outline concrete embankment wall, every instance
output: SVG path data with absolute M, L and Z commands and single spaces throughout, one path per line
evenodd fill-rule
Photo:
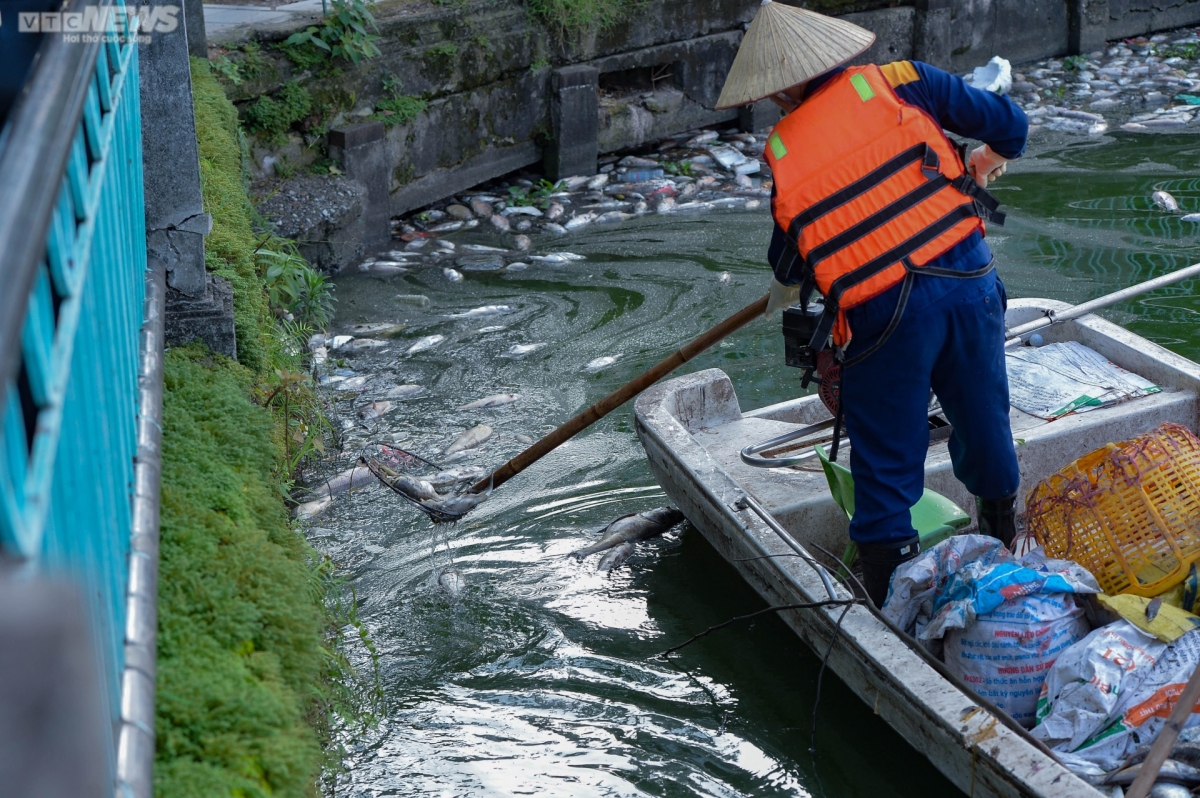
M 722 113 L 712 109 L 745 27 L 759 4 L 742 0 L 656 0 L 639 5 L 621 24 L 567 43 L 533 18 L 522 0 L 485 0 L 415 12 L 410 7 L 379 5 L 380 57 L 332 71 L 301 71 L 268 46 L 261 51 L 258 77 L 229 88 L 232 99 L 244 108 L 292 80 L 308 89 L 314 102 L 311 115 L 291 128 L 289 145 L 274 144 L 296 166 L 319 157 L 324 141 L 349 174 L 367 184 L 368 198 L 377 218 L 400 214 L 520 168 L 538 165 L 552 178 L 594 171 L 598 154 L 615 151 L 700 126 L 727 123 L 758 130 L 778 118 L 771 106 Z M 1014 62 L 1099 49 L 1106 40 L 1200 22 L 1200 0 L 920 0 L 913 6 L 878 0 L 854 3 L 831 0 L 808 7 L 838 14 L 875 31 L 879 39 L 862 60 L 881 62 L 912 57 L 961 73 L 999 53 Z M 404 124 L 371 123 L 386 84 L 392 93 L 423 98 L 425 109 Z M 283 40 L 289 31 L 259 32 L 266 42 Z M 253 147 L 258 169 L 271 148 Z

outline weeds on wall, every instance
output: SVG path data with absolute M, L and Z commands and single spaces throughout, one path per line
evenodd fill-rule
M 371 118 L 383 122 L 386 127 L 405 124 L 411 121 L 427 107 L 427 102 L 423 98 L 403 95 L 399 79 L 395 75 L 387 74 L 383 78 L 383 84 L 384 96 L 375 103 L 375 112 Z
M 346 60 L 356 65 L 363 60 L 381 55 L 375 42 L 380 38 L 377 34 L 378 28 L 370 7 L 374 3 L 361 0 L 332 0 L 332 12 L 323 19 L 321 27 L 311 26 L 290 36 L 283 44 L 285 48 L 292 48 L 305 60 L 323 53 L 329 58 Z
M 608 29 L 624 20 L 642 0 L 529 0 L 528 7 L 534 16 L 562 38 L 577 38 L 590 32 Z
M 310 91 L 295 81 L 288 81 L 275 94 L 261 97 L 243 111 L 244 121 L 249 130 L 259 135 L 263 141 L 274 144 L 282 143 L 291 127 L 309 115 L 313 105 Z
M 302 331 L 322 331 L 328 329 L 333 319 L 334 297 L 332 287 L 325 276 L 313 269 L 300 254 L 295 242 L 271 235 L 256 251 L 256 258 L 264 277 L 270 304 L 278 317 L 299 326 Z

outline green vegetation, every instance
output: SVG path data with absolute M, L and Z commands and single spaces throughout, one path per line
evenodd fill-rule
M 427 107 L 427 102 L 422 98 L 403 95 L 400 81 L 395 75 L 388 73 L 382 78 L 384 97 L 375 103 L 375 112 L 371 117 L 376 120 L 382 121 L 386 127 L 390 127 L 410 122 Z
M 640 0 L 529 0 L 529 8 L 533 15 L 552 30 L 564 38 L 578 37 L 590 31 L 608 29 L 624 20 Z
M 1200 59 L 1200 44 L 1194 43 L 1188 43 L 1184 44 L 1178 44 L 1163 48 L 1155 48 L 1155 54 L 1162 58 L 1180 57 L 1186 60 L 1193 61 Z
M 431 70 L 437 72 L 445 72 L 451 70 L 458 52 L 457 45 L 452 42 L 444 42 L 427 49 L 422 57 L 427 67 Z
M 512 186 L 507 189 L 510 199 L 506 202 L 510 205 L 536 205 L 544 209 L 550 205 L 549 195 L 561 190 L 561 182 L 553 183 L 542 178 L 530 188 L 519 186 Z
M 380 52 L 375 42 L 379 39 L 378 35 L 367 30 L 378 31 L 377 25 L 369 6 L 374 4 L 363 0 L 331 0 L 332 12 L 323 19 L 321 27 L 313 26 L 292 35 L 283 43 L 285 47 L 298 48 L 306 47 L 314 51 L 323 52 L 330 58 L 340 58 L 357 65 L 362 60 L 378 56 Z
M 691 176 L 693 173 L 691 160 L 683 160 L 678 162 L 672 162 L 666 161 L 662 162 L 663 169 L 666 173 L 678 176 Z
M 544 57 L 539 57 L 530 63 L 530 70 L 536 72 L 549 66 L 549 61 Z
M 353 629 L 374 660 L 376 654 L 356 616 L 347 585 L 333 578 L 332 564 L 322 559 L 290 525 L 284 501 L 291 474 L 303 459 L 320 453 L 327 424 L 301 365 L 296 339 L 307 326 L 327 322 L 331 300 L 321 278 L 300 260 L 293 244 L 270 236 L 257 241 L 244 184 L 237 116 L 205 60 L 192 59 L 192 74 L 205 210 L 213 216 L 213 230 L 207 240 L 207 266 L 233 283 L 239 364 L 212 353 L 198 343 L 169 350 L 165 362 L 160 544 L 158 678 L 156 712 L 155 793 L 165 798 L 315 796 L 318 772 L 336 770 L 342 752 L 323 753 L 335 717 L 354 726 L 372 721 L 371 708 L 378 695 L 378 683 L 357 678 L 345 655 L 341 629 Z M 295 322 L 275 323 L 271 307 L 295 315 Z M 267 292 L 260 266 L 270 275 L 274 291 Z
M 1079 72 L 1087 65 L 1087 57 L 1080 55 L 1074 55 L 1063 58 L 1063 67 L 1066 71 L 1073 72 Z
M 272 96 L 263 96 L 246 108 L 244 114 L 247 128 L 256 133 L 266 142 L 277 144 L 281 143 L 292 126 L 308 116 L 312 108 L 312 96 L 306 88 L 295 81 L 288 81 Z

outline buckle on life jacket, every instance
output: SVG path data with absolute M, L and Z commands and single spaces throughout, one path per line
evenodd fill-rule
M 963 174 L 953 180 L 952 184 L 956 189 L 970 197 L 974 203 L 977 215 L 998 226 L 1004 226 L 1006 214 L 999 210 L 1000 201 L 968 174 Z

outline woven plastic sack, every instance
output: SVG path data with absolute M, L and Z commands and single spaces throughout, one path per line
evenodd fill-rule
M 1049 556 L 1073 560 L 1088 568 L 1108 595 L 1127 592 L 1146 597 L 1159 595 L 1186 579 L 1190 565 L 1200 557 L 1200 438 L 1181 425 L 1166 422 L 1154 430 L 1136 438 L 1093 451 L 1039 483 L 1028 495 L 1026 516 L 1029 531 Z

